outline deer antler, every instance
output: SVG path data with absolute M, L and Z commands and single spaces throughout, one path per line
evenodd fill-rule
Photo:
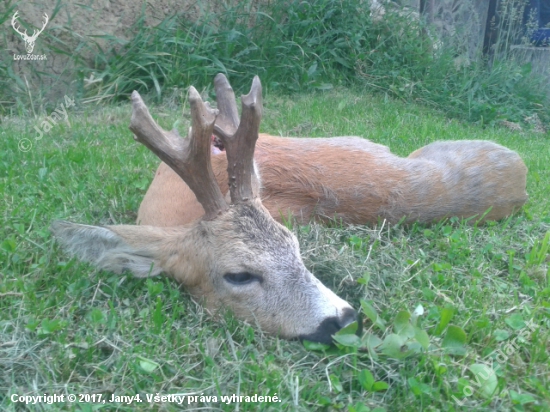
M 216 95 L 217 107 L 220 112 L 214 127 L 214 133 L 220 137 L 222 136 L 226 138 L 235 133 L 239 125 L 239 117 L 237 109 L 236 101 L 234 92 L 228 80 L 224 74 L 220 73 L 214 78 L 214 83 Z
M 262 87 L 258 76 L 254 77 L 249 94 L 241 97 L 242 108 L 241 119 L 239 124 L 234 94 L 232 89 L 224 75 L 218 75 L 215 80 L 216 91 L 222 119 L 216 126 L 216 130 L 221 138 L 227 153 L 229 186 L 232 203 L 239 203 L 248 201 L 257 196 L 253 189 L 253 183 L 257 182 L 257 177 L 254 170 L 254 155 L 255 145 L 258 138 L 259 127 L 262 115 Z
M 189 90 L 189 97 L 192 119 L 192 126 L 187 139 L 181 139 L 175 132 L 167 132 L 157 125 L 137 91 L 133 92 L 131 96 L 133 111 L 129 128 L 135 135 L 136 140 L 145 145 L 176 172 L 187 184 L 195 194 L 205 211 L 204 219 L 211 220 L 229 208 L 216 182 L 212 168 L 210 158 L 211 149 L 210 145 L 212 133 L 218 112 L 203 102 L 197 90 L 191 86 Z

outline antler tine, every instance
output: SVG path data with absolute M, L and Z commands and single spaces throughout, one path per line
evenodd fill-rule
M 254 169 L 254 161 L 253 157 L 263 110 L 262 101 L 262 87 L 259 77 L 255 75 L 249 94 L 241 97 L 242 107 L 241 120 L 236 132 L 231 136 L 225 134 L 220 136 L 227 152 L 229 185 L 232 203 L 239 203 L 248 201 L 254 198 L 258 194 L 254 192 L 252 182 L 257 179 Z
M 19 25 L 18 24 L 19 28 L 16 27 L 17 19 L 19 16 L 18 11 L 17 10 L 11 20 L 12 26 L 16 32 L 22 36 L 26 36 L 26 29 L 25 32 L 21 32 L 20 29 L 21 26 Z
M 217 119 L 214 128 L 214 133 L 220 137 L 225 137 L 233 135 L 236 131 L 239 125 L 239 118 L 234 91 L 225 75 L 220 72 L 214 79 L 215 92 L 216 92 L 217 107 L 220 113 Z
M 195 194 L 205 211 L 204 220 L 211 220 L 227 209 L 228 205 L 223 196 L 215 179 L 210 160 L 212 131 L 219 111 L 211 108 L 203 102 L 197 90 L 191 86 L 189 90 L 189 100 L 191 109 L 192 125 L 187 139 L 181 139 L 176 133 L 163 131 L 152 118 L 145 104 L 137 91 L 133 92 L 131 97 L 133 110 L 129 128 L 135 134 L 135 139 L 147 147 L 174 170 L 187 184 Z

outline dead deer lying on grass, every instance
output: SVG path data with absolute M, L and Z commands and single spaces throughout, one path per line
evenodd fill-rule
M 119 273 L 129 271 L 139 277 L 155 276 L 163 272 L 184 285 L 194 295 L 203 299 L 208 307 L 215 309 L 222 305 L 230 308 L 239 317 L 259 325 L 263 330 L 287 338 L 301 338 L 330 344 L 334 333 L 356 319 L 356 312 L 345 302 L 324 286 L 306 269 L 302 261 L 297 240 L 291 232 L 273 219 L 263 205 L 258 195 L 259 184 L 254 168 L 254 153 L 262 112 L 261 83 L 255 76 L 249 95 L 242 96 L 242 114 L 239 126 L 231 133 L 223 133 L 222 140 L 229 160 L 227 170 L 231 203 L 227 203 L 218 186 L 210 162 L 212 134 L 218 111 L 204 104 L 196 90 L 191 86 L 189 93 L 192 121 L 188 139 L 181 139 L 176 133 L 164 131 L 156 124 L 138 93 L 134 91 L 132 95 L 133 112 L 130 127 L 136 138 L 176 171 L 192 190 L 205 212 L 203 218 L 188 226 L 178 227 L 133 226 L 129 225 L 97 227 L 57 221 L 52 224 L 52 230 L 62 245 L 71 253 L 104 269 Z
M 406 222 L 431 222 L 454 216 L 465 218 L 473 217 L 498 220 L 511 214 L 526 202 L 526 166 L 517 153 L 495 143 L 487 141 L 445 141 L 432 143 L 403 158 L 390 153 L 389 148 L 358 137 L 310 138 L 282 138 L 260 133 L 254 157 L 261 184 L 260 193 L 263 205 L 277 221 L 293 216 L 300 224 L 313 220 L 324 221 L 335 218 L 350 224 L 376 223 L 381 218 L 394 223 L 404 218 Z M 189 223 L 201 217 L 205 212 L 191 190 L 170 167 L 162 162 L 139 208 L 138 223 L 159 226 L 175 226 Z M 220 73 L 215 80 L 219 114 L 213 133 L 223 141 L 240 126 L 234 94 L 225 76 Z M 223 196 L 229 191 L 226 154 L 213 146 L 212 167 Z

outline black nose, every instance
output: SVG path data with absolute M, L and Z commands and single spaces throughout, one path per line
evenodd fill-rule
M 356 311 L 354 309 L 350 308 L 345 308 L 342 314 L 339 319 L 339 323 L 340 329 L 341 329 L 353 322 L 358 320 L 358 315 Z
M 299 339 L 328 344 L 333 344 L 332 335 L 351 323 L 357 320 L 357 312 L 351 308 L 345 308 L 340 316 L 336 317 L 336 316 L 325 318 L 313 333 L 306 335 L 301 335 Z

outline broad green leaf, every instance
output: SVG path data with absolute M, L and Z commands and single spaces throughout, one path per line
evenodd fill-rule
M 467 338 L 466 339 L 466 334 L 463 329 L 455 325 L 448 325 L 447 332 L 442 342 L 442 347 L 446 349 L 446 352 L 450 354 L 462 356 L 466 354 L 466 348 L 465 346 Z
M 34 319 L 30 319 L 25 327 L 31 331 L 33 332 L 39 327 L 37 326 L 41 323 L 38 320 Z
M 0 244 L 2 248 L 3 249 L 8 252 L 11 253 L 15 252 L 15 251 L 17 247 L 16 242 L 12 239 L 6 239 Z
M 336 334 L 337 335 L 343 335 L 352 334 L 356 334 L 358 329 L 358 322 L 356 321 L 354 321 L 338 331 Z
M 376 392 L 388 390 L 389 386 L 386 382 L 382 381 L 376 381 L 372 386 L 372 391 Z
M 371 357 L 375 360 L 377 360 L 378 356 L 377 352 L 376 352 L 383 341 L 377 336 L 371 333 L 365 333 L 361 339 L 361 346 L 367 348 L 369 352 Z
M 369 348 L 369 349 L 373 349 L 376 348 L 381 345 L 383 341 L 376 335 L 371 333 L 366 333 L 362 338 L 361 340 L 364 347 L 365 346 Z
M 361 306 L 364 313 L 379 329 L 384 330 L 385 330 L 386 327 L 384 322 L 378 315 L 376 311 L 372 305 L 367 302 L 363 300 L 361 300 Z
M 423 394 L 431 394 L 432 390 L 431 387 L 419 381 L 412 377 L 407 379 L 407 381 L 411 390 L 415 396 L 419 396 Z
M 339 377 L 333 374 L 332 373 L 329 377 L 333 388 L 336 392 L 342 392 L 343 388 L 341 383 Z
M 359 381 L 363 388 L 369 391 L 373 390 L 372 389 L 372 385 L 374 384 L 375 380 L 372 374 L 369 370 L 365 369 L 359 373 L 358 378 Z
M 505 330 L 501 329 L 496 329 L 493 334 L 493 335 L 498 342 L 502 341 L 507 340 L 510 336 L 509 332 Z
M 43 319 L 41 323 L 41 327 L 39 331 L 39 334 L 50 334 L 58 331 L 63 329 L 65 327 L 66 323 L 66 322 L 56 319 L 48 320 L 50 319 Z
M 447 365 L 443 363 L 439 362 L 439 360 L 433 359 L 432 360 L 432 365 L 437 375 L 437 376 L 441 376 L 447 372 Z
M 410 322 L 411 314 L 407 311 L 400 311 L 397 315 L 394 321 L 394 329 L 395 333 L 404 337 L 408 338 L 413 337 L 415 333 L 414 328 Z
M 395 318 L 394 322 L 394 326 L 399 329 L 400 329 L 404 327 L 408 324 L 411 317 L 410 313 L 408 311 L 404 310 L 399 312 L 398 313 Z
M 141 357 L 137 357 L 140 359 L 139 364 L 140 366 L 145 372 L 150 373 L 152 372 L 159 367 L 159 364 L 151 360 L 140 356 Z
M 399 335 L 395 334 L 388 334 L 382 343 L 379 348 L 381 353 L 394 358 L 400 359 L 406 356 L 406 354 L 402 352 L 402 348 L 405 343 L 405 338 Z
M 361 306 L 364 313 L 370 320 L 374 323 L 378 317 L 378 315 L 376 311 L 372 305 L 367 302 L 363 300 L 361 300 Z
M 430 342 L 429 340 L 429 336 L 426 331 L 418 327 L 414 327 L 414 337 L 425 350 L 427 350 L 429 346 Z
M 362 402 L 358 402 L 354 405 L 349 406 L 349 412 L 371 412 L 371 409 L 363 403 Z
M 325 344 L 317 342 L 307 341 L 309 340 L 303 340 L 303 344 L 306 349 L 311 350 L 318 351 L 322 351 L 326 350 L 330 348 L 330 345 Z
M 512 328 L 512 329 L 517 330 L 523 329 L 526 325 L 526 324 L 521 314 L 517 313 L 515 313 L 508 317 L 504 320 L 506 324 Z
M 449 306 L 444 308 L 441 311 L 441 315 L 440 322 L 436 328 L 434 332 L 435 335 L 441 335 L 441 334 L 450 321 L 454 314 L 454 308 Z
M 333 334 L 333 339 L 338 343 L 344 346 L 349 347 L 358 347 L 361 345 L 361 341 L 359 337 L 357 335 L 353 334 L 335 334 L 334 336 Z
M 147 287 L 150 295 L 155 296 L 163 292 L 164 286 L 162 282 L 155 281 L 150 278 L 148 278 L 146 282 Z
M 529 403 L 535 402 L 536 398 L 530 394 L 519 393 L 513 390 L 510 390 L 509 393 L 513 403 L 523 405 Z
M 419 342 L 414 339 L 407 339 L 406 344 L 405 342 L 405 347 L 402 348 L 402 352 L 406 347 L 407 356 L 409 354 L 416 353 L 420 353 L 424 350 L 422 346 Z
M 470 371 L 473 373 L 476 380 L 471 386 L 477 386 L 478 388 L 476 391 L 486 398 L 491 399 L 497 387 L 498 381 L 494 370 L 490 367 L 484 364 L 479 364 L 475 363 L 469 367 Z
M 368 272 L 364 272 L 362 277 L 358 279 L 358 283 L 362 284 L 366 286 L 367 286 L 370 281 L 370 273 Z

